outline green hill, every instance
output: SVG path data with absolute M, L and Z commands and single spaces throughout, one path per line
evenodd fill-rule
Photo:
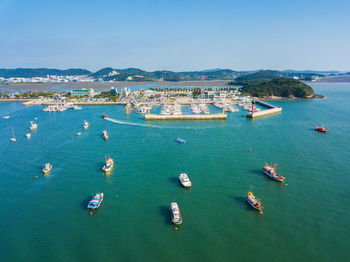
M 277 79 L 270 80 L 255 84 L 255 83 L 242 87 L 241 90 L 242 94 L 246 94 L 251 96 L 263 98 L 272 96 L 283 97 L 289 97 L 306 98 L 314 96 L 314 91 L 312 87 L 298 80 L 289 78 L 275 78 Z

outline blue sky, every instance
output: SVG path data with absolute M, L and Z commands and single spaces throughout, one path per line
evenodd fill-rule
M 157 70 L 164 69 L 177 71 L 188 70 L 199 70 L 219 67 L 240 70 L 263 69 L 277 69 L 350 70 L 350 0 L 318 1 L 311 0 L 277 1 L 273 0 L 205 1 L 152 1 L 128 0 L 123 1 L 91 0 L 82 1 L 24 0 L 0 0 L 0 68 L 34 67 L 67 68 L 85 68 L 93 71 L 108 66 L 115 68 L 137 67 L 146 70 Z

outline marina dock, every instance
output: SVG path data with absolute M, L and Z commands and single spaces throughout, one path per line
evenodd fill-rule
M 248 118 L 254 118 L 266 116 L 282 112 L 282 108 L 281 107 L 277 107 L 266 102 L 260 100 L 256 100 L 255 103 L 258 104 L 259 104 L 267 108 L 267 109 L 257 112 L 252 113 L 252 112 L 247 113 L 246 116 Z
M 227 114 L 217 114 L 191 115 L 164 115 L 150 114 L 146 114 L 145 116 L 145 120 L 226 120 L 227 118 Z

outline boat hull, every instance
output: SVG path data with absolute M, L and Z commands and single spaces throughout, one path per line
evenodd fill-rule
M 279 182 L 284 182 L 284 179 L 286 178 L 282 178 L 274 176 L 264 169 L 263 168 L 264 173 L 272 179 Z
M 248 196 L 246 196 L 246 199 L 247 201 L 255 210 L 262 211 L 263 207 L 262 209 L 262 206 L 259 207 L 255 206 L 253 202 L 252 203 Z
M 43 174 L 45 175 L 51 172 L 52 168 L 52 164 L 50 167 L 51 168 L 45 169 L 45 167 L 42 171 Z

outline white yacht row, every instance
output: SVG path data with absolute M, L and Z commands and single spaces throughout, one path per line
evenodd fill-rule
M 79 110 L 82 109 L 81 107 L 77 106 L 72 103 L 65 103 L 63 104 L 58 104 L 50 105 L 43 109 L 44 112 L 61 112 L 66 110 L 69 109 Z
M 181 105 L 177 104 L 173 104 L 175 105 L 164 105 L 161 110 L 160 114 L 163 115 L 181 115 L 182 113 L 181 109 Z

